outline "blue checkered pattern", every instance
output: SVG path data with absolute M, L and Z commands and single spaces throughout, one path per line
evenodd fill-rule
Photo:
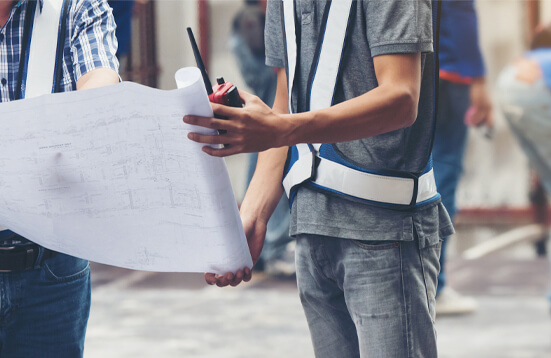
M 63 75 L 60 90 L 64 92 L 76 90 L 76 83 L 81 76 L 96 68 L 110 68 L 118 72 L 118 62 L 115 56 L 117 45 L 115 34 L 116 25 L 111 10 L 106 0 L 71 0 L 67 26 L 63 62 Z M 7 102 L 15 99 L 20 56 L 21 51 L 25 13 L 34 7 L 34 2 L 29 0 L 20 0 L 13 8 L 6 24 L 0 31 L 0 102 Z M 40 4 L 45 0 L 39 0 Z M 57 46 L 54 42 L 51 46 Z

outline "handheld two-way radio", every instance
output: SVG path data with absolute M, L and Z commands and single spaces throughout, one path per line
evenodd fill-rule
M 243 103 L 240 97 L 237 87 L 229 82 L 225 82 L 224 78 L 222 77 L 217 78 L 217 84 L 213 88 L 209 78 L 200 53 L 195 40 L 192 30 L 188 26 L 187 30 L 198 68 L 201 72 L 208 95 L 209 99 L 211 102 L 233 107 L 242 107 Z

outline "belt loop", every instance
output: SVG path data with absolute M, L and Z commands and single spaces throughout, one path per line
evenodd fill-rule
M 419 176 L 415 176 L 417 175 L 413 176 L 414 185 L 412 197 L 411 201 L 409 205 L 412 209 L 417 203 L 417 199 L 419 187 Z
M 41 264 L 43 260 L 43 257 L 45 253 L 45 248 L 39 245 L 38 246 L 38 251 L 36 256 L 36 260 L 33 268 L 36 269 L 40 268 Z
M 33 268 L 34 264 L 34 259 L 35 257 L 33 248 L 31 248 L 26 250 L 26 255 L 25 270 L 28 270 Z
M 312 163 L 310 181 L 315 181 L 317 177 L 317 166 L 318 168 L 320 162 L 320 158 L 317 156 L 318 152 L 312 144 L 308 144 L 309 149 L 310 148 L 312 156 Z

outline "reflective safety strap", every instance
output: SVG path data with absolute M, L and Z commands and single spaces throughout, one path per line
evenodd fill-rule
M 295 147 L 298 151 L 298 159 L 292 165 L 283 181 L 284 188 L 289 199 L 294 187 L 308 181 L 320 187 L 346 195 L 365 200 L 381 203 L 407 206 L 424 202 L 437 197 L 437 191 L 433 169 L 419 177 L 417 188 L 415 188 L 415 179 L 363 172 L 318 156 L 313 152 L 311 147 L 306 144 L 300 144 Z M 415 201 L 412 200 L 417 189 Z
M 286 49 L 287 53 L 288 81 L 288 89 L 289 113 L 293 113 L 292 106 L 292 100 L 293 86 L 296 68 L 297 54 L 297 48 L 295 24 L 295 17 L 294 0 L 283 0 L 283 12 L 285 28 Z
M 320 158 L 315 180 L 310 181 L 314 184 L 346 195 L 361 199 L 388 204 L 403 205 L 407 206 L 412 204 L 412 199 L 415 193 L 415 180 L 411 178 L 406 178 L 375 174 L 362 172 L 331 161 L 326 159 Z M 413 204 L 417 204 L 426 201 L 435 197 L 437 193 L 433 170 L 422 175 L 418 180 L 417 196 Z
M 333 104 L 333 98 L 340 67 L 341 59 L 344 50 L 344 46 L 349 20 L 351 10 L 352 0 L 336 0 L 331 2 L 330 9 L 326 24 L 315 73 L 313 77 L 310 95 L 310 111 L 328 108 Z
M 299 144 L 291 149 L 290 161 L 283 183 L 287 195 L 291 200 L 293 191 L 297 186 L 306 182 L 325 189 L 353 197 L 377 203 L 406 206 L 415 205 L 438 197 L 434 176 L 432 169 L 418 178 L 408 177 L 400 177 L 384 174 L 366 173 L 318 156 L 322 144 Z M 326 21 L 319 38 L 313 66 L 310 73 L 309 92 L 309 110 L 319 110 L 333 106 L 334 94 L 346 40 L 353 0 L 333 0 L 328 5 L 324 14 Z M 294 78 L 296 74 L 297 50 L 295 27 L 295 12 L 293 0 L 282 0 L 287 58 L 289 97 L 289 109 L 292 114 L 292 98 Z
M 27 74 L 27 78 L 25 86 L 25 98 L 31 98 L 46 94 L 52 93 L 56 63 L 56 55 L 61 14 L 63 5 L 63 0 L 44 0 L 41 12 L 38 8 L 36 9 L 30 47 Z
M 314 157 L 312 149 L 308 144 L 299 144 L 290 150 L 296 150 L 298 153 L 298 159 L 293 163 L 291 163 L 287 173 L 284 178 L 282 183 L 286 193 L 289 198 L 291 197 L 291 192 L 294 187 L 303 183 L 308 180 L 312 179 L 315 162 L 314 161 Z

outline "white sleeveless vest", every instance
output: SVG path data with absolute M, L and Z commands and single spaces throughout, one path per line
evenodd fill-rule
M 432 166 L 432 160 L 427 159 L 428 165 L 424 172 L 419 175 L 412 173 L 394 173 L 390 174 L 361 168 L 341 157 L 334 149 L 332 144 L 299 144 L 290 148 L 284 174 L 283 185 L 292 205 L 297 189 L 304 184 L 322 190 L 357 199 L 369 204 L 405 209 L 422 205 L 440 198 L 437 192 Z M 333 105 L 335 88 L 340 69 L 341 59 L 347 36 L 352 0 L 334 0 L 328 2 L 324 13 L 317 54 L 313 60 L 317 62 L 310 74 L 309 92 L 307 102 L 307 110 L 318 110 L 327 108 Z M 293 0 L 281 0 L 284 26 L 289 98 L 289 113 L 293 113 L 292 102 L 293 85 L 296 74 L 297 50 L 297 42 L 295 28 L 295 8 Z

